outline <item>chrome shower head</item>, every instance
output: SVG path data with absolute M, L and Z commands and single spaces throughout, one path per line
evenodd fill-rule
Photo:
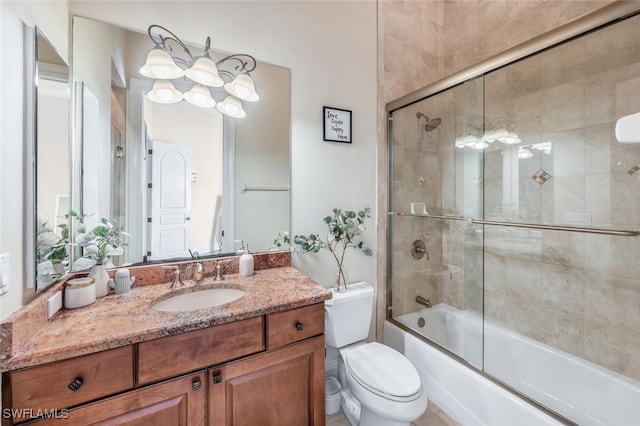
M 416 116 L 418 119 L 423 118 L 425 118 L 426 122 L 425 126 L 424 127 L 425 131 L 430 132 L 436 129 L 441 123 L 441 119 L 439 118 L 435 118 L 431 119 L 427 116 L 420 112 L 416 112 Z

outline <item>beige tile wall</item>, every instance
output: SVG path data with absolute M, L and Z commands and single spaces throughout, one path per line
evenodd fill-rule
M 427 1 L 378 0 L 378 109 L 379 113 L 378 136 L 379 145 L 378 154 L 378 189 L 379 194 L 377 207 L 379 212 L 388 212 L 388 193 L 389 175 L 385 105 L 392 100 L 444 77 L 444 44 L 443 39 L 444 5 L 443 0 Z M 386 317 L 387 246 L 383 243 L 378 246 L 377 255 L 378 275 L 377 298 L 377 338 L 381 341 L 383 337 L 383 323 Z M 388 218 L 386 214 L 378 214 L 378 241 L 383 242 L 387 240 Z
M 587 45 L 573 53 L 561 48 L 494 78 L 495 92 L 487 91 L 488 118 L 511 114 L 509 118 L 518 124 L 519 135 L 531 143 L 555 140 L 553 156 L 545 158 L 540 154 L 518 170 L 518 202 L 513 219 L 561 223 L 567 212 L 588 212 L 593 225 L 640 227 L 640 184 L 625 171 L 640 161 L 638 148 L 617 143 L 611 138 L 615 117 L 640 110 L 640 73 L 625 55 L 616 55 L 619 46 L 637 43 L 638 33 L 628 37 L 596 41 L 604 46 Z M 640 310 L 640 261 L 640 239 L 499 228 L 486 229 L 484 261 L 485 279 L 484 303 L 487 317 L 519 332 L 640 380 Z M 482 60 L 610 2 L 583 1 L 379 1 L 379 211 L 387 210 L 387 144 L 384 105 L 388 102 Z M 482 269 L 475 262 L 463 260 L 478 259 L 478 252 L 469 244 L 468 231 L 457 224 L 443 233 L 441 224 L 421 229 L 408 219 L 394 219 L 394 232 L 401 237 L 393 246 L 394 281 L 407 284 L 394 287 L 394 313 L 418 308 L 413 299 L 418 291 L 436 303 L 441 301 L 458 307 L 476 306 L 483 296 L 481 284 L 465 278 Z M 436 154 L 405 147 L 399 162 L 407 168 L 396 176 L 407 189 L 393 201 L 405 205 L 418 195 L 438 206 L 446 213 L 454 213 L 464 197 L 464 191 L 449 191 L 445 188 L 461 188 L 462 172 L 429 176 L 432 192 L 410 192 L 421 167 L 433 164 Z M 501 152 L 487 154 L 486 206 L 488 217 L 505 218 L 505 188 L 500 177 L 504 166 Z M 441 250 L 430 250 L 431 261 L 426 267 L 412 268 L 406 250 L 418 234 L 435 241 L 442 235 L 453 236 L 441 241 Z M 386 305 L 386 247 L 379 245 L 378 336 L 380 340 Z M 454 150 L 441 149 L 437 156 L 441 168 L 456 169 Z M 538 185 L 530 177 L 541 166 L 553 174 L 553 184 Z M 379 241 L 386 241 L 387 216 L 380 214 Z M 592 57 L 596 50 L 607 52 L 607 57 Z M 417 135 L 402 135 L 405 144 Z M 586 78 L 576 78 L 577 73 L 586 73 Z M 434 187 L 439 182 L 444 194 Z

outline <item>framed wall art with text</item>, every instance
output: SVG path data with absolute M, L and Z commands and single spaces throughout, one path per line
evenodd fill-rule
M 323 132 L 323 140 L 327 141 L 348 143 L 352 143 L 352 111 L 324 106 L 323 109 L 323 121 L 324 125 Z

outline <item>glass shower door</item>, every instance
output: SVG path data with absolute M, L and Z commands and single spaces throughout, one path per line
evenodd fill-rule
M 434 342 L 478 368 L 482 368 L 482 311 L 483 307 L 482 274 L 482 226 L 469 223 L 469 217 L 481 217 L 483 193 L 482 183 L 483 157 L 478 145 L 483 131 L 483 90 L 482 79 L 475 79 L 393 112 L 390 147 L 391 177 L 390 200 L 390 231 L 389 316 L 410 331 Z M 472 146 L 477 149 L 464 149 Z
M 390 157 L 389 318 L 406 330 L 436 344 L 507 387 L 564 418 L 581 425 L 626 425 L 640 416 L 640 160 L 640 139 L 616 138 L 616 122 L 640 112 L 640 13 L 512 62 L 472 80 L 444 89 L 437 83 L 427 87 L 429 95 L 390 112 Z
M 614 130 L 617 118 L 640 111 L 640 17 L 635 17 L 565 43 L 485 75 L 485 133 L 493 139 L 485 150 L 484 220 L 484 299 L 485 313 L 484 371 L 577 424 L 622 424 L 638 414 L 640 379 L 640 238 L 624 231 L 640 229 L 640 144 L 624 144 L 617 141 Z

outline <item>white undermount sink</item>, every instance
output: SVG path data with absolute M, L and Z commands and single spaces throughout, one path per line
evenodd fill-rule
M 245 292 L 241 290 L 230 288 L 217 288 L 213 289 L 209 289 L 180 294 L 161 301 L 153 305 L 151 309 L 167 312 L 176 312 L 189 311 L 209 308 L 226 304 L 234 301 L 243 296 Z

